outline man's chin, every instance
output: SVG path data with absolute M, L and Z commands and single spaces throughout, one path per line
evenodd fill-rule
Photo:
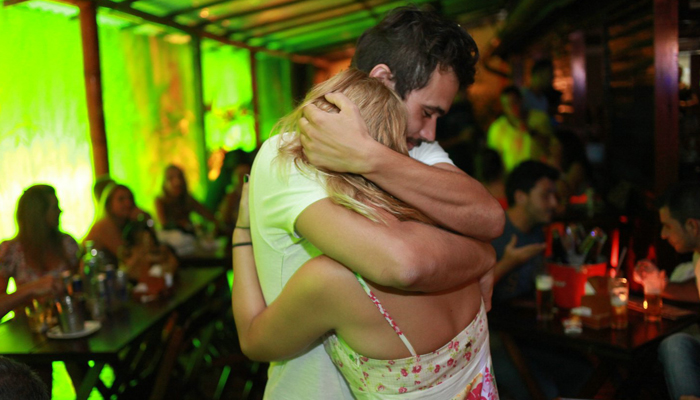
M 411 139 L 407 140 L 407 147 L 409 151 L 415 147 L 418 147 L 421 143 L 421 141 L 417 140 L 409 140 Z

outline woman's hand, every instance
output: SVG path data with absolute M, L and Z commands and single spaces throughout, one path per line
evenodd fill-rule
M 52 294 L 56 294 L 60 293 L 63 289 L 61 286 L 61 279 L 57 278 L 52 274 L 48 274 L 40 278 L 27 284 L 26 285 L 32 294 L 32 297 L 40 297 Z
M 245 176 L 244 182 L 241 189 L 240 200 L 238 212 L 238 217 L 236 223 L 236 227 L 249 228 L 250 226 L 249 206 L 248 197 L 248 175 Z

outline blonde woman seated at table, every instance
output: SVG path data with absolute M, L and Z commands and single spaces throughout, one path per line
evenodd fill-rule
M 61 273 L 68 270 L 76 273 L 78 264 L 78 244 L 71 236 L 60 231 L 59 224 L 61 210 L 53 187 L 46 185 L 35 185 L 25 190 L 18 202 L 16 217 L 19 229 L 16 237 L 0 243 L 0 318 L 12 310 L 29 303 L 33 299 L 57 293 L 62 290 Z M 17 289 L 13 294 L 6 294 L 9 278 L 14 278 Z
M 486 313 L 477 281 L 436 293 L 403 292 L 374 284 L 326 256 L 312 258 L 293 275 L 276 300 L 266 306 L 258 279 L 250 243 L 248 204 L 248 187 L 246 183 L 243 192 L 238 222 L 233 235 L 234 284 L 232 297 L 234 315 L 242 351 L 251 359 L 269 361 L 297 356 L 320 338 L 324 338 L 325 347 L 334 363 L 343 375 L 356 398 L 449 399 L 475 397 L 498 398 L 492 373 Z M 379 142 L 403 154 L 408 154 L 405 137 L 393 132 L 404 132 L 406 125 L 406 111 L 399 97 L 379 81 L 362 72 L 351 69 L 314 88 L 300 107 L 280 122 L 277 132 L 297 132 L 302 107 L 310 103 L 330 112 L 338 112 L 323 96 L 327 93 L 339 91 L 357 104 L 371 134 Z M 310 165 L 303 155 L 298 134 L 286 134 L 287 138 L 275 162 L 291 158 L 298 169 L 322 180 L 330 197 L 336 202 L 380 224 L 389 224 L 397 220 L 411 220 L 432 223 L 425 215 L 390 195 L 362 176 L 321 171 Z
M 118 259 L 120 248 L 124 245 L 123 232 L 128 223 L 132 220 L 133 215 L 136 208 L 132 191 L 124 185 L 118 184 L 111 184 L 105 190 L 101 198 L 100 215 L 89 231 L 83 242 L 93 241 L 95 249 L 103 252 L 105 256 L 106 262 L 116 264 Z
M 165 170 L 164 182 L 162 188 L 162 193 L 156 198 L 155 203 L 157 213 L 158 221 L 162 229 L 178 229 L 186 233 L 195 234 L 195 229 L 189 214 L 194 212 L 200 215 L 212 223 L 216 223 L 216 219 L 213 213 L 191 195 L 188 190 L 187 182 L 182 169 L 175 165 L 171 164 Z

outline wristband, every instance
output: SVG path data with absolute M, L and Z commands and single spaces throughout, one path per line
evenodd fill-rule
M 250 229 L 250 226 L 237 226 L 236 224 L 235 228 L 238 229 Z
M 240 246 L 248 246 L 248 245 L 252 246 L 252 242 L 240 242 L 238 243 L 234 243 L 232 244 L 232 248 Z

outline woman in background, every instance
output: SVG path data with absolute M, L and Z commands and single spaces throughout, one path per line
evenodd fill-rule
M 195 229 L 190 217 L 191 212 L 196 212 L 206 219 L 211 222 L 216 222 L 214 214 L 198 201 L 189 193 L 187 182 L 182 169 L 172 164 L 166 168 L 163 186 L 161 195 L 156 198 L 155 204 L 159 223 L 163 229 L 178 229 L 191 234 L 195 234 Z
M 78 260 L 78 244 L 71 236 L 59 230 L 59 220 L 61 211 L 54 187 L 47 185 L 35 185 L 27 189 L 19 199 L 16 214 L 19 229 L 16 238 L 0 243 L 0 317 L 12 310 L 29 303 L 33 299 L 60 292 L 62 289 L 60 276 L 63 271 L 77 272 Z M 11 294 L 6 294 L 9 278 L 14 278 L 18 290 Z
M 89 241 L 93 241 L 95 249 L 104 253 L 106 263 L 112 263 L 116 266 L 120 249 L 124 244 L 123 232 L 128 223 L 132 220 L 136 208 L 133 194 L 129 188 L 120 184 L 112 183 L 106 187 L 100 201 L 100 208 L 101 214 L 90 230 L 83 243 Z

